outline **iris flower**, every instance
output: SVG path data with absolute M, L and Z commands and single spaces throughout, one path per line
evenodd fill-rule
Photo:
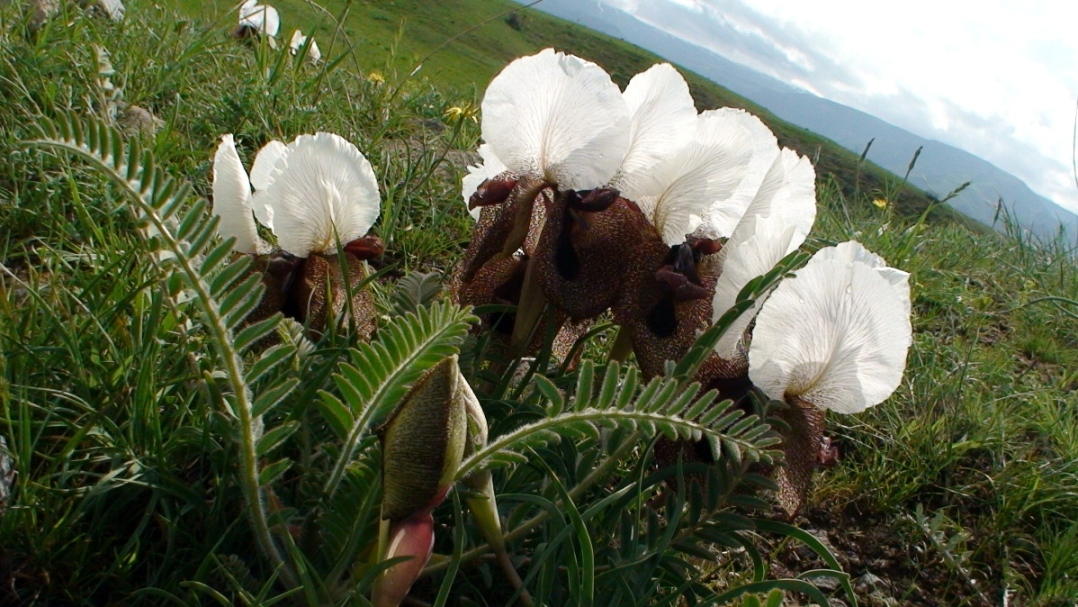
M 243 38 L 253 35 L 269 37 L 271 42 L 277 36 L 280 26 L 280 18 L 276 9 L 268 5 L 259 5 L 257 0 L 246 0 L 239 6 L 239 26 L 235 33 L 237 37 Z
M 629 140 L 629 110 L 618 88 L 602 68 L 580 58 L 546 49 L 538 54 L 513 61 L 490 83 L 482 102 L 482 166 L 472 167 L 462 189 L 472 209 L 481 208 L 470 246 L 460 267 L 457 297 L 461 303 L 476 304 L 499 300 L 525 304 L 516 317 L 513 342 L 521 350 L 531 331 L 519 329 L 534 326 L 544 303 L 530 258 L 537 253 L 543 225 L 553 209 L 565 206 L 561 194 L 600 187 L 613 177 L 624 156 Z M 565 311 L 556 322 L 564 322 Z
M 380 199 L 377 181 L 370 163 L 354 145 L 334 133 L 299 136 L 289 144 L 272 141 L 259 150 L 249 177 L 238 156 L 232 135 L 225 135 L 215 155 L 213 171 L 214 214 L 220 217 L 218 232 L 224 238 L 235 237 L 234 249 L 239 253 L 263 255 L 272 250 L 259 236 L 255 217 L 275 234 L 279 248 L 290 258 L 298 258 L 295 279 L 290 275 L 286 280 L 292 307 L 300 320 L 308 320 L 316 333 L 322 332 L 329 313 L 337 316 L 345 307 L 345 281 L 354 286 L 366 278 L 366 270 L 360 261 L 382 253 L 381 241 L 367 234 L 379 215 Z M 369 295 L 356 288 L 353 309 L 365 332 L 373 329 L 373 309 L 367 306 Z M 338 242 L 343 245 L 347 269 L 341 269 Z
M 789 406 L 778 414 L 787 424 L 782 433 L 786 465 L 776 470 L 779 504 L 793 517 L 805 499 L 826 441 L 823 435 L 826 411 L 855 414 L 884 401 L 897 389 L 904 371 L 906 356 L 912 341 L 908 273 L 886 266 L 885 262 L 856 242 L 847 242 L 821 250 L 793 277 L 780 282 L 759 312 L 748 351 L 749 375 L 752 383 L 773 399 L 783 401 Z
M 639 347 L 655 351 L 657 357 L 677 354 L 678 347 L 653 341 L 677 336 L 678 343 L 689 341 L 710 315 L 710 303 L 686 304 L 687 300 L 706 299 L 715 276 L 701 278 L 693 267 L 700 256 L 718 247 L 711 239 L 730 235 L 778 152 L 774 136 L 758 119 L 743 111 L 726 108 L 698 114 L 684 79 L 670 64 L 659 64 L 635 76 L 621 93 L 602 69 L 592 63 L 549 50 L 514 61 L 491 82 L 483 101 L 481 165 L 470 167 L 461 188 L 473 211 L 483 209 L 462 269 L 464 291 L 470 293 L 477 275 L 487 296 L 500 284 L 523 283 L 522 308 L 536 308 L 517 315 L 517 326 L 530 326 L 520 318 L 536 316 L 545 298 L 559 313 L 576 320 L 589 319 L 611 307 L 619 324 L 633 324 Z M 711 236 L 686 244 L 686 238 L 703 223 Z M 506 263 L 521 248 L 530 265 Z M 527 291 L 532 280 L 540 284 L 542 300 Z
M 500 161 L 514 174 L 534 176 L 562 189 L 589 189 L 606 184 L 620 166 L 629 142 L 629 110 L 619 90 L 604 70 L 596 64 L 577 57 L 545 49 L 538 54 L 513 61 L 490 83 L 482 103 L 482 137 Z
M 904 370 L 906 354 L 912 340 L 908 273 L 886 266 L 885 262 L 858 243 L 852 241 L 820 250 L 796 275 L 781 282 L 760 311 L 749 350 L 750 379 L 771 398 L 799 402 L 840 413 L 858 413 L 885 400 L 899 385 Z

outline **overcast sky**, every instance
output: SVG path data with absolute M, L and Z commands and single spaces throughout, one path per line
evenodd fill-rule
M 977 3 L 948 0 L 906 0 L 902 3 L 843 0 L 792 2 L 788 0 L 598 0 L 630 12 L 642 20 L 735 61 L 829 99 L 864 111 L 924 137 L 940 140 L 980 156 L 1022 179 L 1034 190 L 1068 209 L 1078 211 L 1078 189 L 1072 169 L 1072 146 L 1078 87 L 1078 2 L 1071 0 L 983 0 Z

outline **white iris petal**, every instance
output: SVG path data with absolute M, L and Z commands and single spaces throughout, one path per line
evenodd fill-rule
M 213 166 L 213 214 L 219 217 L 218 234 L 223 238 L 235 237 L 234 250 L 241 253 L 258 254 L 267 252 L 269 247 L 258 235 L 256 223 L 252 215 L 251 198 L 251 186 L 246 172 L 238 155 L 232 134 L 228 134 L 223 136 L 215 154 Z
M 370 163 L 354 145 L 337 135 L 327 133 L 299 137 L 287 146 L 287 151 L 278 157 L 272 172 L 272 180 L 262 196 L 261 202 L 272 211 L 274 232 L 282 249 L 299 257 L 305 257 L 312 253 L 332 254 L 336 251 L 337 243 L 346 244 L 367 234 L 379 215 L 380 199 L 377 180 Z
M 796 239 L 794 227 L 785 225 L 780 221 L 764 222 L 755 217 L 749 220 L 753 229 L 742 232 L 744 238 L 727 249 L 729 251 L 723 264 L 723 270 L 716 284 L 713 300 L 713 320 L 717 320 L 733 306 L 739 293 L 751 280 L 768 272 L 787 254 L 790 246 Z M 733 359 L 744 333 L 759 309 L 765 294 L 734 321 L 716 345 L 715 350 L 723 359 Z
M 282 142 L 275 140 L 271 140 L 260 149 L 255 158 L 250 175 L 250 182 L 255 191 L 252 203 L 255 215 L 262 224 L 268 228 L 273 229 L 273 209 L 267 206 L 263 195 L 274 179 L 274 169 L 278 160 L 289 152 L 288 147 Z
M 607 183 L 620 165 L 628 146 L 630 117 L 628 108 L 618 88 L 602 68 L 580 58 L 546 49 L 535 55 L 514 60 L 496 76 L 487 89 L 482 104 L 482 135 L 497 157 L 513 172 L 538 176 L 565 189 L 590 189 Z
M 784 281 L 775 289 L 759 314 L 749 351 L 750 379 L 772 398 L 797 397 L 818 407 L 842 413 L 857 413 L 890 397 L 900 383 L 912 334 L 909 313 L 909 292 L 888 280 L 894 275 L 871 263 L 849 259 L 846 251 L 832 251 L 815 257 L 793 277 Z
M 744 110 L 732 108 L 723 108 L 715 111 L 726 115 L 739 123 L 748 130 L 751 140 L 751 157 L 742 174 L 742 178 L 729 197 L 712 201 L 711 207 L 705 212 L 703 226 L 699 235 L 710 238 L 729 237 L 755 197 L 764 179 L 780 151 L 775 136 L 765 124 L 756 117 Z
M 804 241 L 815 220 L 815 174 L 810 162 L 785 148 L 775 160 L 763 180 L 755 197 L 720 253 L 721 273 L 717 281 L 713 301 L 713 321 L 719 318 L 732 307 L 739 292 L 752 279 L 769 271 L 787 255 L 797 249 Z M 724 335 L 716 347 L 719 355 L 727 359 L 735 353 L 743 332 L 754 316 L 760 305 L 759 300 L 754 307 L 744 313 Z
M 676 153 L 691 141 L 696 125 L 697 114 L 694 103 L 684 78 L 669 64 L 656 64 L 647 70 L 634 76 L 625 89 L 623 97 L 631 114 L 630 139 L 627 153 L 617 173 L 610 184 L 631 199 L 639 192 L 642 179 L 646 184 L 650 170 Z
M 634 191 L 622 192 L 626 197 L 635 201 L 654 226 L 659 230 L 667 244 L 680 244 L 695 227 L 691 223 L 691 217 L 704 214 L 714 201 L 729 198 L 741 180 L 751 156 L 751 137 L 749 131 L 729 114 L 715 111 L 701 113 L 696 119 L 695 130 L 688 144 L 653 167 L 633 183 Z
M 832 247 L 827 247 L 820 250 L 814 255 L 813 259 L 826 260 L 832 259 L 849 263 L 854 262 L 864 263 L 875 269 L 892 285 L 907 304 L 906 315 L 911 313 L 909 298 L 909 274 L 901 270 L 887 266 L 886 261 L 881 257 L 868 250 L 857 241 L 847 241 Z
M 293 32 L 289 45 L 291 54 L 295 56 L 308 41 L 308 36 L 303 35 L 301 31 L 297 29 Z M 313 63 L 317 63 L 321 58 L 321 53 L 316 40 L 311 40 L 306 58 Z
M 277 11 L 274 7 L 267 5 L 259 5 L 256 0 L 247 0 L 240 6 L 239 25 L 250 27 L 262 34 L 272 37 L 276 36 L 279 30 L 280 24 L 280 19 Z

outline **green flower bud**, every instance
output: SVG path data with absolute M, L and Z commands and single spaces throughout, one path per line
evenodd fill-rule
M 443 500 L 464 455 L 468 424 L 466 411 L 469 399 L 475 398 L 460 372 L 455 355 L 435 365 L 418 380 L 384 428 L 382 436 L 383 448 L 383 491 L 382 518 L 397 522 L 424 510 L 431 510 Z

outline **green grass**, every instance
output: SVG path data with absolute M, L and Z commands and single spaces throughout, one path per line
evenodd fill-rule
M 122 26 L 69 14 L 33 33 L 9 6 L 0 9 L 0 207 L 0 429 L 16 470 L 9 503 L 0 505 L 0 601 L 25 604 L 194 604 L 215 599 L 262 604 L 280 590 L 254 544 L 237 473 L 236 426 L 220 402 L 227 383 L 198 315 L 152 261 L 157 250 L 143 236 L 122 188 L 76 157 L 30 150 L 22 142 L 39 136 L 38 124 L 70 111 L 108 121 L 96 79 L 95 42 L 109 49 L 125 101 L 151 109 L 165 124 L 155 136 L 136 137 L 167 173 L 190 182 L 196 195 L 208 194 L 210 161 L 220 134 L 234 132 L 247 163 L 264 141 L 325 129 L 349 138 L 372 159 L 385 202 L 377 231 L 387 242 L 386 275 L 373 286 L 388 319 L 396 277 L 415 270 L 448 270 L 458 259 L 472 227 L 460 201 L 459 177 L 478 136 L 476 124 L 445 119 L 445 108 L 477 99 L 484 84 L 509 58 L 553 44 L 604 64 L 622 82 L 654 57 L 530 11 L 517 31 L 499 17 L 434 54 L 415 78 L 406 78 L 417 60 L 448 38 L 514 4 L 459 1 L 432 9 L 417 2 L 349 5 L 342 34 L 332 43 L 339 6 L 327 13 L 306 2 L 278 2 L 287 36 L 293 21 L 315 30 L 330 65 L 306 67 L 268 49 L 245 47 L 224 36 L 234 21 L 224 4 L 187 3 L 190 22 L 140 2 Z M 820 150 L 819 215 L 813 246 L 854 237 L 912 275 L 915 338 L 905 379 L 896 396 L 863 415 L 829 420 L 844 460 L 818 476 L 810 510 L 799 523 L 829 532 L 851 576 L 894 572 L 877 561 L 849 558 L 859 547 L 851 529 L 885 538 L 917 571 L 896 573 L 887 594 L 913 604 L 1000 605 L 1066 605 L 1078 592 L 1078 322 L 1078 274 L 1069 251 L 970 228 L 943 215 L 921 222 L 925 201 L 833 145 L 765 116 L 784 142 Z M 547 521 L 513 545 L 523 552 L 545 542 L 550 551 L 533 563 L 533 583 L 554 605 L 570 602 L 575 582 L 589 581 L 615 597 L 614 587 L 653 605 L 674 594 L 686 571 L 714 570 L 707 584 L 721 592 L 753 577 L 747 553 L 714 548 L 706 568 L 682 555 L 675 540 L 658 531 L 665 520 L 624 495 L 653 474 L 646 457 L 629 458 L 609 484 L 579 488 L 610 452 L 586 440 L 534 447 L 546 466 L 522 466 L 497 475 L 516 526 L 542 511 Z M 346 333 L 299 349 L 256 393 L 293 372 L 301 381 L 268 423 L 303 422 L 281 457 L 293 458 L 293 469 L 278 488 L 282 502 L 298 512 L 318 505 L 318 483 L 340 449 L 315 403 L 353 344 Z M 321 522 L 331 530 L 309 568 L 320 573 L 339 566 L 324 555 L 348 551 L 343 539 L 369 528 L 369 468 L 378 462 L 374 449 L 354 462 L 336 506 Z M 484 561 L 456 572 L 452 602 L 505 599 L 500 572 Z M 508 392 L 488 401 L 494 437 L 543 414 L 536 401 Z M 745 102 L 694 79 L 693 92 L 701 107 Z M 474 537 L 444 532 L 437 551 L 473 548 Z M 354 598 L 312 585 L 308 590 L 350 605 Z M 446 577 L 437 572 L 420 590 L 431 598 Z M 869 202 L 881 194 L 900 203 L 881 211 Z M 623 572 L 639 574 L 631 588 L 617 585 Z M 448 525 L 456 514 L 451 503 L 439 512 Z M 382 85 L 366 79 L 374 69 L 386 76 Z

